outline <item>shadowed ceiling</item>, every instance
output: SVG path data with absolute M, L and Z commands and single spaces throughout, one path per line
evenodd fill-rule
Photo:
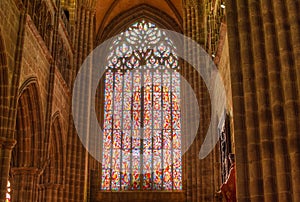
M 96 31 L 99 32 L 99 30 L 103 30 L 112 20 L 120 14 L 125 12 L 140 5 L 148 5 L 167 14 L 168 15 L 175 21 L 179 24 L 182 24 L 182 0 L 98 0 L 96 4 Z

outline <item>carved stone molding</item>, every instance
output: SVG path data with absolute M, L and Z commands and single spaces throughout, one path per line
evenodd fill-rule
M 41 189 L 47 189 L 58 190 L 63 188 L 63 185 L 61 184 L 57 184 L 50 183 L 46 184 L 40 184 L 37 186 Z
M 37 175 L 38 173 L 38 168 L 30 167 L 14 167 L 16 168 L 11 168 L 11 171 L 12 175 Z
M 0 148 L 12 149 L 15 145 L 16 144 L 16 140 L 3 137 L 0 137 Z

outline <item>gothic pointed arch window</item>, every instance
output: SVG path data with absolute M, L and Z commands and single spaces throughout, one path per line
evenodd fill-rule
M 174 53 L 176 48 L 173 43 L 164 32 L 158 29 L 155 24 L 147 21 L 142 20 L 132 24 L 126 31 L 121 33 L 110 48 L 105 76 L 105 97 L 104 108 L 102 177 L 101 190 L 119 191 L 124 190 L 182 190 L 181 140 L 180 97 L 180 77 L 178 56 Z M 146 44 L 155 45 L 150 49 Z

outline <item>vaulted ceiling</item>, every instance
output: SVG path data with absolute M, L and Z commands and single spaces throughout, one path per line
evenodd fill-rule
M 182 22 L 182 0 L 98 0 L 96 4 L 96 31 L 102 30 L 115 18 L 119 15 L 125 13 L 128 11 L 141 5 L 147 5 L 158 11 L 164 12 L 180 25 Z

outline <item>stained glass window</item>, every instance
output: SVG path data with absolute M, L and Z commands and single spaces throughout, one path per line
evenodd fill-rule
M 176 48 L 173 43 L 164 32 L 158 29 L 155 24 L 143 20 L 133 24 L 115 40 L 110 48 L 110 53 L 108 57 L 108 65 L 106 66 L 105 83 L 104 122 L 103 129 L 104 133 L 101 189 L 117 191 L 124 190 L 182 190 L 181 139 L 180 98 L 180 79 L 178 58 L 175 52 Z M 151 44 L 155 48 L 150 48 L 147 44 Z

